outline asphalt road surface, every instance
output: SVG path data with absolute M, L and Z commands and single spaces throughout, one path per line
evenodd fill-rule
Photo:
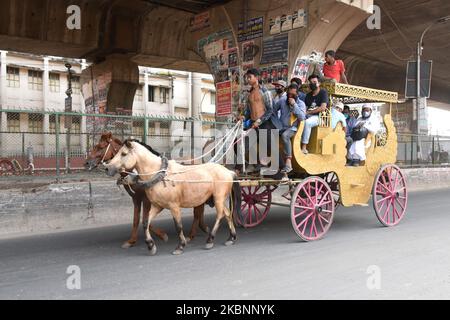
M 245 299 L 431 299 L 450 298 L 450 189 L 410 194 L 407 214 L 401 224 L 393 228 L 381 227 L 371 207 L 339 208 L 332 226 L 326 237 L 319 241 L 306 243 L 300 241 L 291 226 L 288 208 L 274 207 L 262 225 L 253 229 L 238 229 L 238 243 L 228 248 L 222 244 L 227 238 L 226 224 L 222 223 L 215 247 L 209 251 L 203 249 L 206 237 L 202 233 L 189 245 L 182 256 L 170 255 L 177 242 L 172 221 L 167 213 L 155 223 L 169 232 L 169 243 L 157 242 L 159 250 L 157 256 L 149 256 L 142 235 L 137 246 L 129 249 L 121 249 L 120 244 L 129 237 L 130 225 L 123 225 L 41 235 L 31 235 L 0 240 L 0 299 L 7 299 Z M 71 264 L 80 267 L 80 289 L 67 289 L 68 268 Z M 192 219 L 188 213 L 183 220 L 186 230 Z M 214 216 L 208 215 L 207 222 L 212 225 Z

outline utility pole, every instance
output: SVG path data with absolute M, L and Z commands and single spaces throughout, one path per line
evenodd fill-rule
M 417 120 L 416 129 L 418 139 L 417 140 L 417 152 L 418 160 L 422 157 L 419 143 L 420 125 L 419 127 L 420 112 L 420 108 L 422 105 L 426 109 L 427 99 L 426 97 L 422 97 L 421 92 L 421 58 L 423 51 L 423 40 L 427 32 L 434 26 L 438 24 L 442 24 L 450 21 L 450 16 L 446 16 L 440 18 L 436 20 L 425 29 L 422 33 L 419 41 L 417 45 L 417 78 L 416 82 L 417 86 L 416 103 L 416 116 Z
M 65 161 L 66 169 L 66 173 L 70 173 L 70 150 L 71 138 L 70 134 L 72 122 L 72 117 L 66 114 L 65 117 L 66 139 L 66 156 Z M 68 88 L 65 93 L 66 93 L 67 97 L 65 100 L 65 112 L 68 113 L 72 112 L 72 75 L 71 77 L 72 72 L 71 70 L 72 66 L 68 61 L 65 65 L 65 66 L 68 70 Z

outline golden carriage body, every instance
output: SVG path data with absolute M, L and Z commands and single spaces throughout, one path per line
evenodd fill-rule
M 272 201 L 272 192 L 281 184 L 288 184 L 290 188 L 290 202 L 287 206 L 291 208 L 291 220 L 295 231 L 304 241 L 315 240 L 323 237 L 331 225 L 337 205 L 348 207 L 356 205 L 367 206 L 371 195 L 375 212 L 380 222 L 387 227 L 398 224 L 406 212 L 407 198 L 406 182 L 403 174 L 395 164 L 397 153 L 397 135 L 391 116 L 392 105 L 398 102 L 398 93 L 330 82 L 326 82 L 322 85 L 329 93 L 330 106 L 338 100 L 350 106 L 368 103 L 380 105 L 380 119 L 383 130 L 374 135 L 369 134 L 365 141 L 366 149 L 366 159 L 363 166 L 346 166 L 347 146 L 345 135 L 340 123 L 332 130 L 330 108 L 319 115 L 319 126 L 313 128 L 308 146 L 309 154 L 304 154 L 301 150 L 301 138 L 305 122 L 300 123 L 298 131 L 292 140 L 293 146 L 293 171 L 288 182 L 268 179 L 248 179 L 241 182 L 241 202 L 236 204 L 241 210 L 237 214 L 237 223 L 245 227 L 252 227 L 261 223 L 268 214 Z

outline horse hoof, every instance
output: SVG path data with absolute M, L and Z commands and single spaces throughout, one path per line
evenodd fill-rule
M 230 246 L 235 244 L 235 241 L 231 240 L 227 240 L 224 244 L 226 246 Z
M 134 246 L 135 244 L 136 243 L 131 243 L 127 241 L 123 243 L 121 247 L 121 248 L 126 249 L 127 249 Z
M 149 247 L 149 254 L 150 256 L 154 256 L 157 252 L 157 250 L 156 246 L 154 246 L 150 249 Z
M 162 239 L 164 242 L 168 242 L 169 238 L 167 234 L 163 234 L 165 235 L 162 237 Z
M 184 251 L 181 249 L 177 249 L 173 251 L 172 254 L 175 255 L 179 255 L 183 254 Z
M 193 239 L 193 237 L 190 237 L 186 238 L 186 243 L 190 243 Z
M 206 243 L 205 248 L 206 249 L 208 250 L 213 248 L 214 247 L 214 243 Z

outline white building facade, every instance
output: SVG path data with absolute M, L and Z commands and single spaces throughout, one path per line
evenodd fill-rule
M 26 136 L 27 144 L 32 144 L 35 152 L 45 154 L 54 152 L 55 144 L 56 119 L 52 112 L 65 112 L 65 105 L 66 91 L 68 87 L 68 70 L 65 65 L 68 61 L 72 67 L 72 112 L 85 113 L 85 104 L 82 93 L 80 79 L 82 70 L 89 65 L 83 60 L 67 59 L 59 57 L 38 56 L 13 52 L 0 51 L 0 109 L 13 111 L 0 113 L 0 151 L 4 154 L 16 149 L 21 135 Z M 201 117 L 214 121 L 215 105 L 215 86 L 211 75 L 142 67 L 139 67 L 140 73 L 139 85 L 135 95 L 132 111 L 133 115 L 144 115 L 156 117 Z M 78 146 L 79 150 L 86 151 L 86 121 L 84 116 L 72 116 L 71 133 L 71 146 Z M 169 135 L 175 129 L 163 121 L 149 121 L 148 134 Z M 142 122 L 133 123 L 133 135 L 137 137 L 142 136 L 144 130 Z M 59 131 L 62 135 L 67 132 L 63 117 L 59 117 Z M 64 146 L 65 142 L 63 138 L 59 145 Z

